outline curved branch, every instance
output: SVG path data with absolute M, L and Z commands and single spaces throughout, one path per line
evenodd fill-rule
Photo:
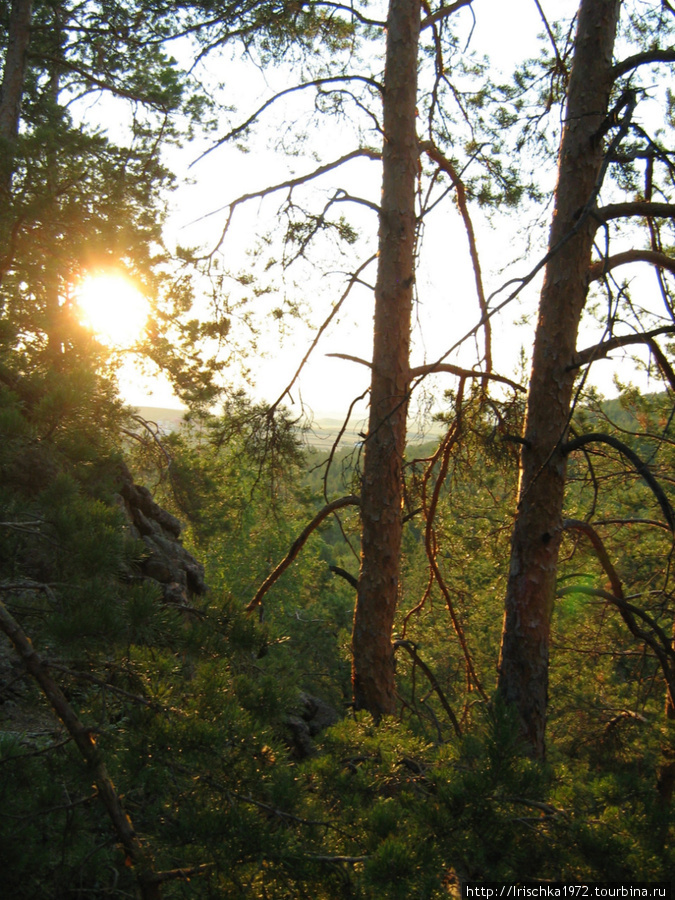
M 675 326 L 664 326 L 642 334 L 633 334 L 613 337 L 601 343 L 577 352 L 568 369 L 575 369 L 604 357 L 613 350 L 626 346 L 643 343 L 652 344 L 656 337 L 666 334 L 675 334 Z
M 445 157 L 431 141 L 426 141 L 420 144 L 420 148 L 448 175 L 456 192 L 457 203 L 465 228 L 468 241 L 481 317 L 483 323 L 485 346 L 485 364 L 488 372 L 492 372 L 492 339 L 491 320 L 489 316 L 483 282 L 479 256 L 473 223 L 469 212 L 465 188 L 451 161 Z
M 374 79 L 358 75 L 345 75 L 321 78 L 295 85 L 279 92 L 265 102 L 242 123 L 232 129 L 228 133 L 218 140 L 202 153 L 191 164 L 190 168 L 210 153 L 243 132 L 255 122 L 262 113 L 283 97 L 311 87 L 319 87 L 327 84 L 356 81 L 362 82 L 377 89 L 380 94 L 383 89 L 382 85 Z
M 659 520 L 654 519 L 638 518 L 626 519 L 628 518 L 606 518 L 604 519 L 596 519 L 594 522 L 595 526 L 602 526 L 619 525 L 623 526 L 642 525 L 660 528 L 658 529 L 669 530 L 668 526 Z
M 675 62 L 675 48 L 657 48 L 657 49 L 633 55 L 618 63 L 614 67 L 613 72 L 615 79 L 643 65 L 658 63 L 670 63 Z
M 562 526 L 564 530 L 575 530 L 584 533 L 588 538 L 592 544 L 596 552 L 598 558 L 607 576 L 614 594 L 620 599 L 624 599 L 623 589 L 621 581 L 612 563 L 601 539 L 591 524 L 581 520 L 565 519 Z
M 292 190 L 313 180 L 353 160 L 361 157 L 377 161 L 381 161 L 381 152 L 370 148 L 359 148 L 333 161 L 322 165 L 312 171 L 265 188 L 242 195 L 234 200 L 191 221 L 188 225 L 193 225 L 229 209 L 228 217 L 214 248 L 209 255 L 213 254 L 222 244 L 228 231 L 235 209 L 240 205 L 251 200 L 262 198 L 285 189 Z
M 325 7 L 345 12 L 362 24 L 373 27 L 386 28 L 387 21 L 368 18 L 352 6 L 348 6 L 343 4 L 331 2 L 326 2 L 326 0 L 316 0 L 314 5 L 318 7 Z
M 477 378 L 494 380 L 508 385 L 518 391 L 525 392 L 527 388 L 503 376 L 481 371 L 469 370 L 452 364 L 439 362 L 410 368 L 410 379 L 422 378 L 435 373 L 448 373 L 463 378 Z M 348 354 L 338 353 L 329 353 L 327 357 L 343 359 L 347 361 L 351 361 L 372 369 L 372 363 L 359 357 Z
M 611 204 L 593 211 L 593 217 L 601 223 L 605 223 L 613 219 L 631 217 L 658 218 L 665 218 L 670 219 L 675 218 L 675 204 L 642 200 Z
M 675 533 L 675 514 L 668 498 L 648 467 L 634 451 L 616 437 L 603 433 L 588 433 L 579 436 L 561 446 L 561 453 L 568 454 L 590 443 L 604 443 L 619 451 L 633 466 L 638 474 L 642 477 L 654 495 L 662 510 L 671 532 Z
M 526 392 L 526 388 L 508 378 L 488 372 L 469 370 L 447 363 L 434 363 L 411 368 L 410 373 L 411 378 L 425 377 L 425 376 L 439 372 L 443 372 L 453 374 L 463 378 L 478 378 L 491 380 L 506 384 L 516 390 L 522 392 Z
M 366 367 L 372 369 L 372 363 L 362 358 L 347 354 L 337 353 L 326 354 L 327 357 L 332 358 L 337 358 L 357 363 Z
M 424 30 L 437 22 L 450 16 L 463 7 L 471 5 L 474 0 L 458 0 L 448 6 L 442 6 L 437 10 L 423 19 L 420 25 L 420 30 Z
M 350 505 L 360 506 L 360 498 L 354 494 L 333 501 L 322 508 L 301 533 L 292 545 L 288 553 L 269 576 L 265 580 L 245 609 L 246 612 L 250 612 L 258 606 L 266 593 L 292 563 L 314 530 L 333 512 Z
M 351 276 L 348 284 L 342 295 L 336 303 L 327 317 L 319 328 L 307 351 L 304 356 L 291 380 L 279 397 L 271 406 L 270 411 L 274 411 L 288 394 L 300 375 L 310 356 L 314 350 L 323 334 L 337 314 L 355 284 L 359 282 L 361 273 L 377 258 L 375 254 L 366 260 Z
M 358 587 L 358 579 L 353 575 L 342 567 L 334 565 L 330 565 L 328 570 L 341 577 L 348 582 L 352 588 L 357 589 Z
M 675 392 L 675 371 L 665 355 L 655 340 L 651 339 L 647 341 L 647 342 L 656 359 L 658 366 L 670 385 L 671 389 Z
M 604 599 L 613 604 L 618 610 L 624 622 L 635 638 L 642 641 L 651 648 L 659 663 L 664 677 L 668 694 L 669 704 L 675 705 L 675 676 L 672 665 L 675 654 L 675 649 L 668 637 L 655 620 L 641 609 L 625 600 L 624 596 L 617 596 L 609 591 L 586 585 L 572 585 L 558 589 L 555 596 L 560 597 L 579 593 Z M 640 619 L 650 627 L 656 636 L 644 630 L 635 619 Z
M 406 650 L 413 660 L 414 665 L 418 666 L 423 672 L 437 695 L 442 706 L 451 721 L 457 737 L 461 737 L 462 733 L 460 725 L 442 690 L 436 678 L 428 666 L 423 661 L 418 654 L 416 645 L 412 641 L 398 639 L 393 642 L 394 649 L 401 647 Z
M 645 262 L 662 269 L 666 269 L 675 275 L 675 259 L 659 251 L 644 249 L 632 249 L 592 263 L 589 270 L 589 281 L 597 280 L 603 277 L 610 271 L 619 266 L 635 262 Z

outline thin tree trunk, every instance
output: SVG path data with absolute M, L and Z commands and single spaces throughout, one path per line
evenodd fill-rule
M 0 197 L 9 190 L 12 170 L 12 146 L 18 133 L 25 75 L 27 51 L 30 37 L 30 28 L 32 8 L 32 0 L 13 0 L 10 16 L 7 52 L 2 74 L 2 85 L 0 91 L 0 157 L 3 161 L 0 165 Z
M 352 638 L 353 663 L 352 676 L 355 707 L 369 710 L 376 718 L 394 712 L 396 703 L 393 650 L 391 636 L 398 597 L 402 524 L 402 466 L 406 437 L 406 423 L 410 375 L 409 357 L 416 222 L 415 209 L 415 189 L 419 160 L 416 124 L 417 67 L 420 24 L 420 0 L 391 0 L 388 17 L 383 106 L 384 143 L 383 152 L 383 180 L 379 237 L 379 260 L 375 294 L 374 340 L 369 427 L 365 450 L 361 506 L 362 529 L 361 564 Z
M 587 297 L 592 244 L 597 225 L 592 213 L 603 165 L 603 126 L 606 121 L 612 80 L 612 56 L 621 0 L 582 0 L 579 11 L 574 57 L 568 91 L 566 116 L 559 158 L 559 168 L 549 246 L 553 252 L 546 267 L 535 340 L 520 468 L 519 502 L 513 533 L 499 666 L 498 693 L 516 710 L 524 737 L 535 757 L 544 757 L 547 708 L 550 626 L 555 593 L 566 475 L 566 458 L 560 447 L 566 438 L 574 381 L 573 360 L 579 323 Z

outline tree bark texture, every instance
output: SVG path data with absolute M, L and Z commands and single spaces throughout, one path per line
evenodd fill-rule
M 8 43 L 2 74 L 2 85 L 0 91 L 0 156 L 2 160 L 0 167 L 0 196 L 9 189 L 12 167 L 12 156 L 11 147 L 17 136 L 25 76 L 27 52 L 30 36 L 30 28 L 32 9 L 32 0 L 13 0 L 10 15 Z
M 592 214 L 603 169 L 603 126 L 606 121 L 613 76 L 612 57 L 621 0 L 582 0 L 579 10 L 575 46 L 558 167 L 558 178 L 549 242 L 550 258 L 545 270 L 533 354 L 520 467 L 519 502 L 512 536 L 510 565 L 499 663 L 498 692 L 517 711 L 523 736 L 535 758 L 545 756 L 545 731 L 547 708 L 550 626 L 555 593 L 566 475 L 566 457 L 562 448 L 567 433 L 575 375 L 571 366 L 575 353 L 578 328 L 588 291 L 592 245 L 597 223 Z
M 398 596 L 402 523 L 402 467 L 406 437 L 406 423 L 410 377 L 409 356 L 416 225 L 415 190 L 419 161 L 416 121 L 417 70 L 420 23 L 420 0 L 391 0 L 387 23 L 387 38 L 383 100 L 383 182 L 380 214 L 378 271 L 375 292 L 374 340 L 369 425 L 365 449 L 361 504 L 362 529 L 360 574 L 352 637 L 354 706 L 368 710 L 377 718 L 394 712 L 396 703 L 393 650 L 391 637 Z

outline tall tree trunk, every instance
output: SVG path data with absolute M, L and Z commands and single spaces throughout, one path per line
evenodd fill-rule
M 7 49 L 2 74 L 2 85 L 0 91 L 0 157 L 3 161 L 0 165 L 0 197 L 9 190 L 12 171 L 12 145 L 18 133 L 21 105 L 25 75 L 27 50 L 29 42 L 32 7 L 32 0 L 13 0 L 11 8 Z
M 603 127 L 607 118 L 612 78 L 612 56 L 621 0 L 581 0 L 559 161 L 559 168 L 549 245 L 552 255 L 546 267 L 534 347 L 520 468 L 519 502 L 513 533 L 499 666 L 498 692 L 517 712 L 524 737 L 535 757 L 544 757 L 547 706 L 550 626 L 555 592 L 567 463 L 561 447 L 566 438 L 575 375 L 570 366 L 575 351 L 578 326 L 587 297 L 592 244 L 597 225 L 592 213 L 603 164 Z
M 376 718 L 395 712 L 395 681 L 391 636 L 398 597 L 402 524 L 402 464 L 405 447 L 409 381 L 409 357 L 416 222 L 415 209 L 415 188 L 419 162 L 416 120 L 417 67 L 420 24 L 420 0 L 391 0 L 387 23 L 387 41 L 383 101 L 383 183 L 380 215 L 378 272 L 375 293 L 374 341 L 368 438 L 366 442 L 361 500 L 362 535 L 360 574 L 352 637 L 353 665 L 352 676 L 355 707 L 369 710 Z

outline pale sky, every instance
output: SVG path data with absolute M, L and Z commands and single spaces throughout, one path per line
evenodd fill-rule
M 479 316 L 465 235 L 459 216 L 450 202 L 449 212 L 434 215 L 425 230 L 430 246 L 417 279 L 419 302 L 413 336 L 413 364 L 434 360 L 474 325 Z M 222 147 L 195 164 L 187 173 L 194 183 L 184 185 L 174 194 L 167 232 L 169 242 L 211 247 L 223 226 L 225 212 L 207 215 L 237 197 L 288 177 L 289 162 L 253 140 L 250 153 L 242 154 L 233 147 Z M 325 355 L 339 353 L 370 359 L 372 339 L 372 295 L 366 288 L 358 288 L 347 301 L 337 323 L 324 335 L 292 396 L 296 404 L 300 398 L 319 416 L 341 416 L 351 400 L 368 386 L 368 368 Z M 474 0 L 476 20 L 470 46 L 489 55 L 495 70 L 508 71 L 521 57 L 534 54 L 537 37 L 543 26 L 534 0 Z M 255 394 L 273 402 L 289 381 L 313 337 L 313 329 L 297 323 L 282 340 L 276 332 L 260 339 L 261 358 L 249 361 L 256 378 Z M 482 257 L 486 291 L 489 295 L 511 275 L 525 275 L 537 259 L 535 253 L 501 273 L 517 252 L 519 215 L 491 227 L 476 213 L 477 238 Z M 223 250 L 226 267 L 246 268 L 246 252 L 272 223 L 281 195 L 238 208 Z M 513 321 L 536 308 L 536 284 L 523 295 L 523 305 L 510 307 L 494 323 L 495 370 L 512 378 L 521 344 L 530 349 L 533 323 L 515 328 Z M 314 329 L 318 326 L 342 293 L 345 280 L 334 275 L 310 279 L 286 290 L 309 308 Z M 220 70 L 219 75 L 232 84 L 237 106 L 244 113 L 270 94 L 262 74 L 230 62 L 232 76 Z M 358 194 L 376 200 L 379 195 L 380 165 L 366 160 L 350 165 L 351 184 L 358 186 Z M 129 400 L 140 405 L 174 405 L 167 389 L 154 382 L 152 396 L 139 391 L 139 386 L 126 388 Z M 338 157 L 341 135 L 321 133 L 316 135 L 323 160 Z M 194 144 L 169 159 L 169 164 L 180 172 L 197 156 L 204 145 Z M 542 7 L 552 15 L 576 9 L 576 0 L 543 0 Z M 364 231 L 376 232 L 377 225 L 373 212 L 362 207 L 358 219 Z M 472 365 L 476 356 L 473 344 L 451 361 Z M 611 390 L 608 363 L 598 373 L 603 390 Z M 439 393 L 454 382 L 448 378 L 437 381 Z M 375 277 L 374 263 L 363 276 L 371 284 Z M 308 171 L 306 158 L 296 161 L 297 171 Z M 269 73 L 270 81 L 280 75 Z

